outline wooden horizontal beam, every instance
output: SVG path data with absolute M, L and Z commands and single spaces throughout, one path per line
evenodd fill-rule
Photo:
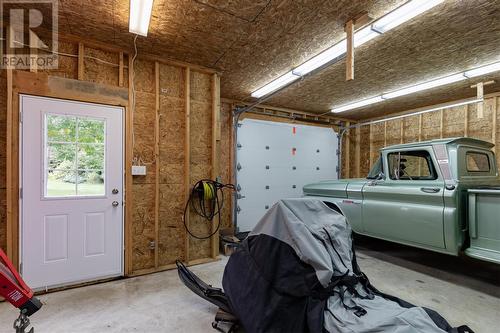
M 273 106 L 264 104 L 259 104 L 256 108 L 272 110 L 293 114 L 300 114 L 305 115 L 311 117 L 323 117 L 335 120 L 347 122 L 348 121 L 353 122 L 353 120 L 348 118 L 344 118 L 332 115 L 331 112 L 320 113 L 316 113 L 302 110 L 298 110 L 289 108 Z M 227 98 L 221 98 L 221 102 L 224 103 L 234 104 L 236 106 L 244 107 L 249 105 L 252 103 L 249 103 L 233 99 Z

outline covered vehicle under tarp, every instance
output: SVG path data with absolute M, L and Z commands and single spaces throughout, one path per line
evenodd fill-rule
M 357 264 L 351 236 L 351 229 L 344 216 L 331 209 L 322 201 L 304 198 L 283 200 L 274 205 L 261 220 L 236 252 L 230 257 L 224 273 L 223 288 L 232 311 L 236 315 L 247 332 L 377 332 L 412 333 L 473 332 L 467 326 L 452 328 L 446 320 L 433 310 L 415 306 L 396 297 L 384 294 L 372 286 Z

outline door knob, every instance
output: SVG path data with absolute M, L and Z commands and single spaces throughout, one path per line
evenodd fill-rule
M 118 194 L 119 193 L 118 189 L 115 188 L 112 190 L 112 194 Z
M 113 201 L 112 204 L 113 207 L 117 207 L 119 205 L 118 201 Z

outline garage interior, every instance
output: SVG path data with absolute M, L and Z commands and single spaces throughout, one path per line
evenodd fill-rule
M 44 306 L 29 318 L 36 332 L 210 332 L 218 308 L 190 291 L 178 277 L 176 261 L 181 261 L 204 281 L 219 288 L 231 254 L 245 242 L 234 238 L 250 231 L 278 200 L 303 197 L 303 186 L 325 180 L 364 179 L 365 185 L 382 179 L 366 179 L 385 147 L 406 144 L 404 152 L 420 145 L 479 145 L 492 154 L 487 166 L 494 175 L 469 186 L 480 190 L 461 199 L 452 241 L 446 239 L 452 232 L 446 224 L 448 199 L 440 191 L 439 233 L 425 236 L 439 238 L 441 245 L 361 232 L 347 213 L 341 212 L 353 226 L 357 262 L 376 289 L 420 307 L 433 308 L 453 326 L 467 325 L 475 332 L 497 332 L 500 322 L 500 224 L 493 215 L 500 210 L 498 170 L 500 137 L 500 1 L 488 0 L 429 0 L 283 1 L 147 0 L 111 1 L 37 0 L 26 2 L 2 0 L 2 65 L 0 81 L 0 248 Z M 208 220 L 197 212 L 192 201 L 199 180 L 213 180 L 227 187 L 205 189 L 205 197 L 222 199 Z M 492 220 L 486 229 L 475 230 L 486 239 L 479 243 L 470 234 L 470 212 L 484 202 L 481 195 L 488 195 L 489 211 L 475 212 L 474 218 Z M 20 310 L 4 299 L 0 304 L 0 332 L 10 332 Z M 343 202 L 353 204 L 361 217 L 362 198 L 345 185 Z M 463 163 L 451 156 L 435 159 L 435 172 L 444 175 L 442 164 Z M 467 248 L 494 253 L 483 260 L 466 255 Z M 13 279 L 0 259 L 0 275 Z M 73 229 L 74 219 L 82 219 L 81 230 Z M 401 233 L 418 233 L 416 228 L 402 229 Z M 431 205 L 425 199 L 416 206 Z M 426 332 L 415 328 L 404 332 Z

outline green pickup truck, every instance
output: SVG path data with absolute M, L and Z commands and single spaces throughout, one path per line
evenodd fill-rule
M 500 185 L 495 156 L 491 149 L 494 145 L 488 142 L 469 138 L 449 138 L 390 146 L 382 149 L 379 157 L 366 179 L 348 179 L 325 181 L 304 186 L 303 191 L 305 196 L 318 198 L 345 216 L 356 233 L 448 254 L 457 255 L 462 252 L 471 257 L 500 264 Z

